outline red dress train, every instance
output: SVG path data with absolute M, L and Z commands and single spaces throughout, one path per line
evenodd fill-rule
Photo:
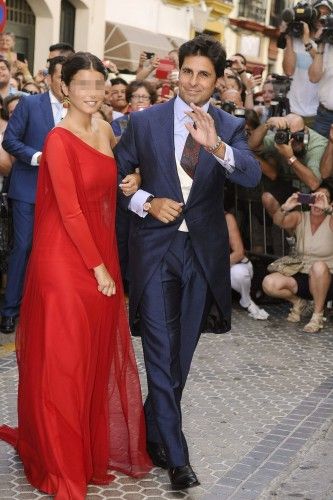
M 35 487 L 49 494 L 53 494 L 57 500 L 81 500 L 85 497 L 88 483 L 107 484 L 114 478 L 109 471 L 114 470 L 139 478 L 150 470 L 151 463 L 146 453 L 144 417 L 137 369 L 130 338 L 124 302 L 118 259 L 115 228 L 117 177 L 115 160 L 91 147 L 66 129 L 59 127 L 51 131 L 46 141 L 39 173 L 33 247 L 28 268 L 17 336 L 17 353 L 19 373 L 18 410 L 18 429 L 0 426 L 0 437 L 15 446 L 23 462 L 28 480 Z M 103 262 L 116 282 L 117 292 L 115 296 L 107 297 L 98 292 L 92 268 Z

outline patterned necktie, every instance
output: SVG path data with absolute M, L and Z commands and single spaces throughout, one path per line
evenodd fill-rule
M 194 177 L 195 171 L 198 161 L 200 149 L 200 144 L 194 140 L 191 134 L 189 133 L 186 140 L 181 158 L 180 163 L 185 172 L 193 179 Z

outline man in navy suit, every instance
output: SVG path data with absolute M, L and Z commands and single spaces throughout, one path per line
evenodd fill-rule
M 62 65 L 65 59 L 62 55 L 50 60 L 49 73 L 49 92 L 32 96 L 22 97 L 8 123 L 2 144 L 3 148 L 15 158 L 11 173 L 8 196 L 12 201 L 14 236 L 14 244 L 9 260 L 7 285 L 1 315 L 0 331 L 4 333 L 12 333 L 15 329 L 16 318 L 18 316 L 27 261 L 31 249 L 34 215 L 34 208 L 38 169 L 45 138 L 49 131 L 61 120 L 63 111 L 62 101 L 63 97 L 60 86 Z
M 179 95 L 168 103 L 157 105 L 139 113 L 133 113 L 125 132 L 115 151 L 121 179 L 140 165 L 142 180 L 141 188 L 130 200 L 120 197 L 120 201 L 139 216 L 133 218 L 129 242 L 130 322 L 139 316 L 149 391 L 145 406 L 147 433 L 147 448 L 154 464 L 168 469 L 171 484 L 174 489 L 183 489 L 200 484 L 190 464 L 186 440 L 182 430 L 181 399 L 193 355 L 212 299 L 216 301 L 221 315 L 224 332 L 230 329 L 231 304 L 229 250 L 228 232 L 224 215 L 223 186 L 226 178 L 247 187 L 257 186 L 261 176 L 260 166 L 248 148 L 245 137 L 243 121 L 209 105 L 217 78 L 223 75 L 226 57 L 224 49 L 218 41 L 204 34 L 180 46 Z

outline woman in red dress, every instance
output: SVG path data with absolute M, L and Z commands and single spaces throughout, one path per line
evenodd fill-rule
M 139 478 L 150 470 L 151 463 L 146 453 L 145 427 L 138 374 L 129 334 L 119 267 L 115 229 L 117 174 L 111 147 L 114 137 L 109 123 L 91 117 L 103 102 L 105 71 L 100 59 L 88 53 L 77 53 L 62 66 L 63 91 L 71 103 L 66 117 L 47 137 L 39 170 L 34 237 L 17 335 L 17 354 L 19 371 L 18 428 L 0 427 L 0 437 L 15 446 L 24 464 L 26 475 L 32 485 L 60 500 L 80 500 L 85 498 L 88 483 L 107 484 L 115 477 L 109 471 L 114 470 Z

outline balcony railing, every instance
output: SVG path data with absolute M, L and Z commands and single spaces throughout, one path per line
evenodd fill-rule
M 249 2 L 248 0 L 240 0 L 239 7 L 239 17 L 241 17 L 259 22 L 260 23 L 265 23 L 266 13 L 266 0 L 257 0 Z

